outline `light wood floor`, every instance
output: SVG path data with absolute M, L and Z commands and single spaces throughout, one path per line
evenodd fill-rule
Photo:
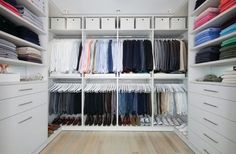
M 171 132 L 89 132 L 67 131 L 63 131 L 54 140 L 39 154 L 194 154 L 181 140 L 175 133 Z

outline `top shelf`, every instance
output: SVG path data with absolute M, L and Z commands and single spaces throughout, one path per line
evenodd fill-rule
M 29 0 L 21 0 L 17 1 L 17 3 L 23 5 L 28 9 L 33 12 L 36 16 L 42 17 L 46 17 L 46 15 L 44 11 L 39 8 L 33 3 Z
M 8 19 L 13 23 L 19 26 L 24 26 L 28 28 L 38 34 L 46 34 L 46 32 L 35 25 L 26 20 L 20 16 L 17 15 L 3 6 L 1 4 L 0 6 L 0 14 Z
M 212 27 L 218 27 L 220 26 L 225 22 L 231 18 L 235 16 L 236 12 L 236 6 L 233 7 L 224 12 L 220 14 L 216 17 L 212 19 L 206 23 L 196 29 L 192 31 L 192 34 L 195 34 L 205 29 Z
M 219 0 L 206 0 L 204 3 L 195 10 L 193 12 L 191 15 L 192 16 L 198 16 L 199 15 L 208 8 L 211 7 L 218 7 L 219 5 Z

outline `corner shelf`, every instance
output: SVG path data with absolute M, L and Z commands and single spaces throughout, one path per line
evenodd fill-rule
M 192 31 L 192 34 L 195 34 L 205 29 L 212 27 L 217 27 L 221 25 L 222 23 L 226 22 L 226 21 L 234 16 L 235 16 L 236 12 L 236 6 L 233 7 L 223 12 L 214 18 L 204 24 L 196 29 Z
M 49 29 L 49 33 L 50 32 L 56 35 L 60 35 L 64 36 L 62 35 L 67 36 L 68 35 L 73 36 L 77 36 L 77 35 L 81 36 L 82 34 L 82 30 L 59 30 Z
M 40 46 L 39 46 L 35 44 L 22 39 L 7 33 L 2 31 L 0 31 L 0 38 L 4 39 L 13 43 L 18 47 L 19 45 L 19 47 L 23 46 L 22 47 L 26 46 L 35 48 L 41 51 L 45 51 L 45 49 Z
M 218 45 L 222 43 L 224 41 L 232 37 L 236 36 L 236 32 L 234 32 L 227 35 L 223 36 L 222 36 L 218 38 L 211 41 L 206 42 L 202 44 L 192 48 L 191 50 L 196 50 L 194 51 L 200 50 L 206 47 L 211 46 Z
M 198 16 L 199 15 L 208 8 L 211 7 L 218 7 L 219 3 L 219 0 L 206 0 L 204 3 L 195 10 L 193 12 L 191 15 L 192 16 Z
M 228 59 L 220 60 L 208 62 L 196 64 L 191 65 L 191 67 L 199 67 L 206 66 L 204 67 L 209 66 L 219 66 L 232 65 L 236 65 L 236 58 L 232 58 Z
M 22 60 L 17 60 L 13 59 L 5 58 L 0 57 L 0 63 L 2 64 L 6 64 L 18 66 L 18 65 L 21 66 L 33 66 L 44 67 L 45 65 L 37 63 L 24 61 Z
M 28 9 L 34 13 L 36 15 L 40 17 L 46 17 L 46 14 L 39 8 L 33 3 L 29 0 L 20 0 L 18 1 L 17 2 L 17 3 L 23 5 Z
M 0 14 L 8 19 L 13 23 L 19 26 L 24 26 L 30 29 L 36 33 L 39 34 L 46 34 L 46 32 L 35 25 L 31 23 L 25 19 L 20 16 L 17 15 L 3 6 L 1 4 L 0 6 Z

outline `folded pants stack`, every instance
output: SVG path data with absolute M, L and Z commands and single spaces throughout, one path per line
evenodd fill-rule
M 220 3 L 220 7 L 219 5 L 220 12 L 223 12 L 235 6 L 236 6 L 236 1 L 234 0 L 221 0 Z
M 229 83 L 236 84 L 236 71 L 227 71 L 227 73 L 226 71 L 222 77 L 223 78 L 222 82 L 225 83 Z
M 234 38 L 231 38 L 223 42 L 222 42 L 221 46 L 219 59 L 223 59 L 234 58 L 236 57 L 236 37 L 232 37 Z
M 22 26 L 18 26 L 17 28 L 16 26 L 17 36 L 25 40 L 33 43 L 37 45 L 40 45 L 39 38 L 37 34 L 27 28 Z
M 196 62 L 197 63 L 201 63 L 205 62 L 214 61 L 219 59 L 219 47 L 209 47 L 205 48 L 199 51 L 196 55 L 195 63 Z
M 195 46 L 199 45 L 206 42 L 213 40 L 219 37 L 220 35 L 220 33 L 221 29 L 219 28 L 209 28 L 205 30 L 198 33 L 195 37 Z
M 42 59 L 41 52 L 36 49 L 29 47 L 19 47 L 21 48 L 17 48 L 18 59 L 19 58 L 21 60 L 27 61 L 31 62 L 42 63 Z
M 0 30 L 4 32 L 8 33 L 15 36 L 17 35 L 17 33 L 15 29 L 15 25 L 10 21 L 4 17 L 0 15 Z
M 8 41 L 1 39 L 0 40 L 0 57 L 13 59 L 17 59 L 16 48 L 16 46 L 12 43 Z

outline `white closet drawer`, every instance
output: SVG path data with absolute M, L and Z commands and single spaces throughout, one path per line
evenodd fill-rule
M 236 127 L 236 123 L 229 120 L 227 120 L 221 117 L 217 116 L 214 114 L 212 114 L 201 109 L 192 105 L 190 105 L 189 110 L 189 116 L 191 117 L 205 126 L 206 126 L 210 129 L 215 131 L 216 132 L 233 141 L 236 142 L 236 132 L 235 134 Z
M 171 25 L 170 23 L 171 29 L 186 29 L 186 18 L 171 18 Z
M 80 30 L 81 28 L 81 18 L 67 18 L 67 30 Z
M 128 30 L 132 29 L 130 30 L 134 29 L 134 18 L 121 18 L 120 21 L 120 29 Z
M 66 19 L 64 18 L 51 18 L 51 29 L 56 30 L 65 30 L 66 28 Z
M 36 149 L 46 141 L 47 137 L 47 105 L 43 105 L 31 110 L 23 113 L 12 117 L 8 119 L 4 120 L 0 122 L 0 137 L 2 140 L 0 143 L 0 153 L 3 154 L 29 154 L 33 153 Z
M 48 89 L 47 86 L 48 88 L 47 82 L 43 83 L 27 84 L 8 85 L 0 86 L 0 92 L 1 90 L 0 96 L 0 100 L 7 99 L 7 98 L 11 98 L 19 96 L 21 96 L 34 93 L 45 91 L 49 90 Z
M 101 29 L 107 30 L 111 30 L 116 29 L 116 24 L 115 20 L 116 22 L 115 18 L 102 18 L 101 21 L 102 21 L 101 25 Z
M 215 132 L 202 125 L 201 124 L 190 117 L 189 120 L 189 126 L 188 124 L 189 129 L 193 130 L 196 134 L 206 142 L 215 148 L 222 153 L 227 154 L 234 154 L 236 150 L 236 144 L 227 139 Z
M 196 134 L 190 129 L 188 131 L 188 136 L 189 140 L 195 147 L 198 151 L 198 153 L 205 154 L 220 154 L 220 152 L 218 151 L 213 147 L 204 141 Z
M 169 29 L 170 28 L 169 23 L 170 25 L 169 20 L 169 18 L 155 18 L 155 29 L 162 30 Z
M 136 18 L 136 29 L 139 29 L 144 30 L 152 28 L 151 27 L 150 23 L 151 25 L 150 18 Z
M 234 87 L 218 86 L 212 85 L 198 84 L 190 83 L 189 86 L 189 91 L 192 92 L 198 93 L 200 94 L 207 95 L 220 98 L 233 101 L 236 101 L 236 88 Z
M 225 118 L 233 121 L 236 122 L 236 111 L 235 113 L 236 106 L 236 102 L 220 99 L 203 95 L 190 92 L 189 93 L 189 99 L 190 97 L 189 103 L 193 105 L 203 109 L 209 112 L 216 114 Z
M 91 30 L 96 30 L 100 29 L 100 18 L 86 18 L 86 29 Z
M 0 101 L 0 120 L 7 118 L 16 114 L 20 113 L 38 106 L 42 104 L 46 104 L 48 100 L 47 101 L 48 96 L 47 98 L 48 93 L 46 92 L 42 92 L 44 93 L 38 93 L 24 96 L 10 99 Z

